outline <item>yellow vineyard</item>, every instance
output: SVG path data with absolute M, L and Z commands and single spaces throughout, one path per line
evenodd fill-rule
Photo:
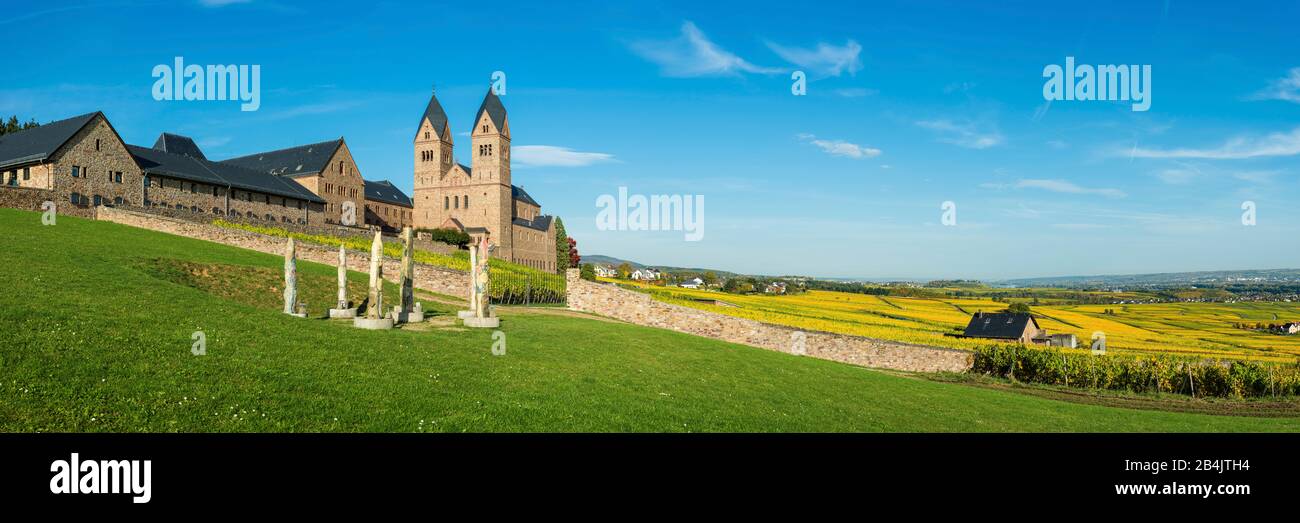
M 1158 352 L 1220 358 L 1241 358 L 1293 362 L 1300 356 L 1300 336 L 1283 336 L 1234 328 L 1233 323 L 1278 323 L 1300 319 L 1300 303 L 1181 303 L 1121 305 L 1045 305 L 1032 307 L 1040 326 L 1052 333 L 1074 333 L 1085 346 L 1095 331 L 1104 333 L 1111 352 Z M 975 311 L 1001 311 L 1008 305 L 986 299 L 892 297 L 815 290 L 791 296 L 741 295 L 705 290 L 649 286 L 619 281 L 623 285 L 632 285 L 662 301 L 723 314 L 793 327 L 961 349 L 975 348 L 988 342 L 944 336 L 961 332 Z

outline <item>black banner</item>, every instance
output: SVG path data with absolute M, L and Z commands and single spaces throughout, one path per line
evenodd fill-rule
M 1280 505 L 1294 499 L 1297 439 L 1294 435 L 1072 434 L 1059 435 L 907 434 L 871 435 L 559 435 L 254 434 L 0 434 L 0 457 L 5 464 L 0 493 L 6 507 L 89 508 L 160 514 L 171 508 L 267 506 L 334 508 L 458 506 L 479 507 L 504 500 L 566 505 L 597 498 L 603 502 L 719 503 L 721 492 L 749 493 L 768 507 L 839 501 L 944 510 L 971 503 L 1066 508 L 1072 513 L 1099 511 L 1116 505 L 1172 509 Z

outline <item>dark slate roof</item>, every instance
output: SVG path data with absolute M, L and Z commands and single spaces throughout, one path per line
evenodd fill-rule
M 464 164 L 458 163 L 457 163 L 466 173 L 472 175 L 472 171 L 471 167 Z
M 318 173 L 326 169 L 330 159 L 343 142 L 342 138 L 332 140 L 227 159 L 220 162 L 265 173 L 288 176 L 295 176 Z
M 486 111 L 498 131 L 503 131 L 505 127 L 506 114 L 506 110 L 504 106 L 497 95 L 489 88 L 487 93 L 477 113 L 472 125 L 476 127 Z
M 533 219 L 532 221 L 517 217 L 511 221 L 515 224 L 530 228 L 544 232 L 548 230 L 552 220 L 552 216 L 546 215 L 540 215 Z
M 153 149 L 203 160 L 207 159 L 195 142 L 190 137 L 163 132 L 159 137 L 154 144 Z
M 521 187 L 512 185 L 512 198 L 541 208 L 541 204 L 537 202 Z
M 317 203 L 326 203 L 322 199 L 292 180 L 220 162 L 214 162 L 174 153 L 127 144 L 128 151 L 134 156 L 136 162 L 146 174 L 174 177 L 186 180 L 299 199 Z
M 409 197 L 387 180 L 381 181 L 364 180 L 364 193 L 366 199 L 408 207 L 413 207 L 413 203 Z
M 101 114 L 99 111 L 41 125 L 37 127 L 0 136 L 0 167 L 43 160 L 52 155 L 88 123 Z
M 1030 323 L 1037 329 L 1038 325 L 1036 321 L 1030 314 L 1004 312 L 998 313 L 976 312 L 964 332 L 965 336 L 986 338 L 1017 339 L 1021 337 Z
M 417 127 L 417 139 L 420 125 L 422 125 L 425 119 L 429 120 L 437 137 L 445 139 L 446 137 L 442 135 L 443 131 L 447 128 L 448 117 L 439 102 L 436 95 L 432 95 L 424 113 L 421 118 Z

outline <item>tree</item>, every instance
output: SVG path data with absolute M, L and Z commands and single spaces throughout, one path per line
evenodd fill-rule
M 593 265 L 589 263 L 587 264 L 580 264 L 580 277 L 585 280 L 592 281 L 596 281 L 597 276 Z
M 568 255 L 568 266 L 580 266 L 581 257 L 576 246 L 577 244 L 576 240 L 572 238 L 568 238 L 568 247 L 567 251 Z
M 556 272 L 563 275 L 568 268 L 580 266 L 575 262 L 571 263 L 571 250 L 572 246 L 568 237 L 562 220 L 556 216 Z
M 718 278 L 715 272 L 710 271 L 704 273 L 701 278 L 706 286 L 716 286 L 718 282 Z
M 20 123 L 16 115 L 11 115 L 11 117 L 0 126 L 0 135 L 8 134 L 40 126 L 34 119 L 31 119 L 24 123 Z
M 632 268 L 629 263 L 625 262 L 617 266 L 617 274 L 620 279 L 628 279 L 632 272 Z
M 1029 314 L 1031 311 L 1030 307 L 1028 304 L 1021 302 L 1017 302 L 1009 305 L 1007 309 L 1008 312 L 1020 314 Z

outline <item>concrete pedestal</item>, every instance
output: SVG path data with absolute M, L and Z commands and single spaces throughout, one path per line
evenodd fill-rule
M 500 324 L 500 319 L 495 317 L 483 318 L 472 317 L 463 319 L 463 326 L 475 328 L 497 328 Z
M 373 319 L 365 318 L 354 318 L 353 323 L 354 327 L 369 330 L 385 330 L 392 329 L 394 324 L 393 320 L 389 318 Z
M 462 319 L 471 318 L 475 316 L 475 311 L 469 310 L 461 310 L 457 312 L 457 318 Z
M 289 315 L 295 317 L 302 318 L 306 318 L 308 314 L 302 313 L 286 313 Z
M 350 308 L 348 309 L 329 309 L 329 318 L 348 319 L 352 319 L 356 318 L 357 308 Z

